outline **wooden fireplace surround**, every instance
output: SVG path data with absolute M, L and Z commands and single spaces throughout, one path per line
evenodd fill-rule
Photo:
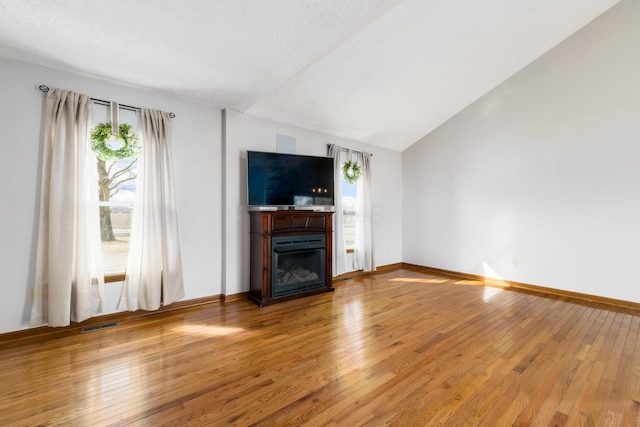
M 250 217 L 250 289 L 248 298 L 261 307 L 267 305 L 316 294 L 333 291 L 332 280 L 332 218 L 333 212 L 296 210 L 279 210 L 277 211 L 249 211 Z M 272 296 L 272 237 L 281 236 L 292 236 L 311 235 L 318 234 L 324 235 L 326 244 L 325 253 L 325 280 L 324 287 L 304 291 L 291 295 L 274 298 Z

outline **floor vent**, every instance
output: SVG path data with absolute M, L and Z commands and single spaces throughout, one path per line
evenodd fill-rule
M 115 327 L 119 326 L 119 322 L 109 322 L 111 323 L 106 323 L 97 325 L 89 326 L 81 328 L 80 333 L 82 334 L 96 331 Z

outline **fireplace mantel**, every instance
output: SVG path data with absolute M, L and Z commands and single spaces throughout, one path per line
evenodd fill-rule
M 250 286 L 249 299 L 261 307 L 267 305 L 334 290 L 332 283 L 332 212 L 326 212 L 286 210 L 288 211 L 249 211 L 250 217 Z M 296 265 L 295 272 L 304 271 L 310 279 L 301 279 L 298 285 L 288 282 L 280 284 L 278 263 L 290 265 L 297 256 L 300 260 L 301 265 Z M 287 277 L 293 276 L 291 271 Z

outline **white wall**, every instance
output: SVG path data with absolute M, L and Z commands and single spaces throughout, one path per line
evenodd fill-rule
M 542 286 L 636 302 L 640 302 L 640 158 L 640 1 L 625 0 L 408 149 L 403 153 L 404 207 L 403 261 L 468 273 L 490 276 Z
M 0 145 L 4 160 L 0 172 L 0 235 L 3 241 L 0 247 L 0 269 L 2 276 L 2 297 L 0 301 L 0 333 L 27 328 L 31 306 L 31 292 L 34 276 L 41 161 L 41 134 L 44 94 L 37 89 L 40 84 L 82 92 L 96 98 L 117 101 L 124 104 L 172 111 L 177 115 L 172 121 L 172 133 L 177 203 L 179 207 L 179 221 L 186 293 L 185 300 L 221 294 L 221 243 L 220 239 L 221 217 L 221 129 L 220 110 L 193 103 L 168 95 L 96 79 L 56 71 L 23 63 L 0 58 L 0 91 L 3 101 L 0 105 Z M 114 312 L 122 283 L 107 284 L 107 312 Z
M 257 119 L 233 110 L 226 110 L 225 162 L 227 183 L 226 188 L 225 215 L 226 227 L 226 250 L 224 256 L 224 294 L 231 295 L 249 290 L 249 219 L 246 202 L 246 151 L 276 151 L 276 134 L 296 137 L 297 154 L 325 156 L 328 143 L 335 143 L 344 147 L 372 153 L 374 222 L 373 226 L 375 259 L 376 265 L 380 266 L 401 262 L 402 258 L 402 188 L 401 153 L 344 139 L 332 137 L 311 131 L 279 123 Z
M 74 90 L 101 99 L 114 100 L 124 104 L 160 109 L 177 113 L 172 122 L 172 136 L 177 198 L 186 292 L 185 300 L 221 294 L 232 295 L 248 290 L 248 216 L 246 212 L 246 149 L 276 151 L 275 138 L 278 133 L 296 137 L 298 153 L 325 156 L 327 143 L 336 142 L 343 146 L 373 152 L 376 264 L 384 265 L 402 262 L 402 200 L 401 153 L 323 135 L 291 126 L 255 119 L 234 111 L 228 111 L 226 152 L 222 145 L 222 116 L 220 110 L 161 93 L 84 76 L 71 74 L 0 58 L 0 92 L 6 102 L 0 103 L 0 146 L 6 160 L 0 171 L 0 194 L 2 201 L 0 212 L 0 233 L 5 241 L 0 247 L 0 268 L 3 278 L 3 296 L 0 300 L 0 333 L 28 328 L 34 277 L 41 160 L 41 133 L 44 96 L 37 88 L 39 84 Z M 107 284 L 107 313 L 115 312 L 122 283 Z M 226 248 L 222 241 L 222 215 L 226 215 Z

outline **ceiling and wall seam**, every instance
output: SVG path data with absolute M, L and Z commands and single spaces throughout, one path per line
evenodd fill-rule
M 156 0 L 110 0 L 109 12 L 99 3 L 80 0 L 50 0 L 46 2 L 25 2 L 21 0 L 0 0 L 0 56 L 161 92 L 219 108 L 231 108 L 261 119 L 284 123 L 401 152 L 621 0 L 488 0 L 481 2 L 474 0 L 277 0 L 218 2 L 194 0 L 158 4 Z

